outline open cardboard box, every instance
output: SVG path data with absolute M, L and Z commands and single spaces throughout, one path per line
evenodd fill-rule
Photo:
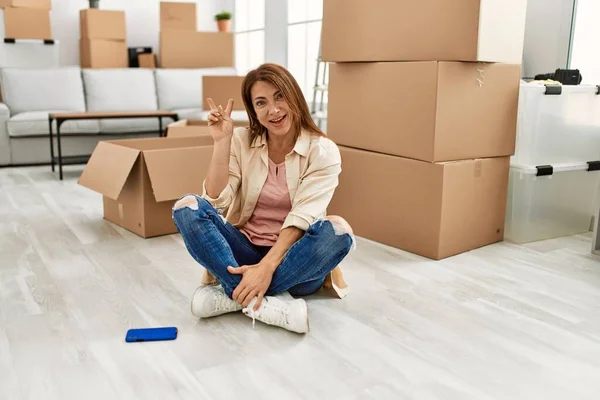
M 172 123 L 167 126 L 167 131 L 166 136 L 169 138 L 195 137 L 202 136 L 211 137 L 208 128 L 207 120 L 193 120 L 185 119 Z M 249 121 L 241 121 L 233 120 L 234 124 L 234 129 L 237 127 L 244 127 L 249 126 Z
M 503 240 L 508 186 L 509 157 L 501 157 L 437 163 L 432 163 L 340 146 L 343 168 L 338 186 L 328 209 L 329 214 L 341 216 L 347 220 L 356 235 L 436 260 L 455 255 L 496 242 Z
M 176 200 L 188 193 L 202 194 L 202 187 L 212 156 L 212 147 L 213 141 L 211 137 L 195 137 L 193 138 L 158 138 L 106 141 L 99 142 L 79 179 L 78 183 L 103 195 L 104 218 L 144 238 L 176 233 L 177 230 L 172 219 L 172 206 Z

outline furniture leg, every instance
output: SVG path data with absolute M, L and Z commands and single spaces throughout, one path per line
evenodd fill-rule
M 61 125 L 64 120 L 60 119 L 56 119 L 57 129 L 57 140 L 58 154 L 58 158 L 59 176 L 60 180 L 63 180 L 63 174 L 62 155 L 61 142 L 60 129 Z
M 53 128 L 52 123 L 53 119 L 49 115 L 49 134 L 50 146 L 51 164 L 51 168 L 52 172 L 55 172 L 54 151 L 53 144 Z

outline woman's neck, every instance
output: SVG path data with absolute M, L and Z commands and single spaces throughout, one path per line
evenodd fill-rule
M 268 135 L 268 144 L 269 156 L 275 163 L 279 163 L 284 161 L 286 155 L 290 153 L 293 149 L 295 144 L 295 140 L 296 136 L 292 130 L 291 130 L 284 136 Z

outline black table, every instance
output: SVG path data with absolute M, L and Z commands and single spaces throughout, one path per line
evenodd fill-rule
M 163 136 L 162 122 L 162 118 L 168 117 L 173 119 L 174 121 L 178 121 L 178 113 L 166 111 L 158 110 L 156 111 L 128 112 L 87 112 L 65 113 L 49 113 L 49 132 L 50 146 L 51 164 L 52 172 L 55 172 L 55 164 L 58 164 L 60 181 L 63 179 L 63 172 L 62 168 L 66 160 L 66 164 L 85 163 L 91 155 L 62 156 L 60 127 L 65 121 L 72 120 L 107 119 L 147 118 L 158 118 L 159 122 L 159 137 Z M 53 132 L 53 121 L 56 121 L 57 128 L 56 130 L 58 157 L 54 157 Z

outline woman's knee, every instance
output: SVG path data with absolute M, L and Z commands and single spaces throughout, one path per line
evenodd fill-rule
M 329 221 L 332 225 L 334 229 L 335 233 L 339 235 L 348 234 L 352 235 L 353 233 L 352 227 L 350 225 L 345 219 L 339 216 L 335 215 L 331 215 L 324 218 Z
M 190 194 L 191 195 L 186 195 L 181 198 L 175 203 L 173 207 L 173 211 L 179 210 L 187 207 L 192 210 L 202 210 L 206 211 L 212 208 L 212 205 L 205 199 L 201 197 L 196 195 Z

